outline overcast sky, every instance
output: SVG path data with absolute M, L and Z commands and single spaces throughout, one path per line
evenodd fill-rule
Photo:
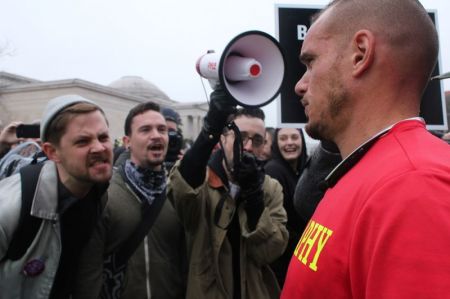
M 206 100 L 201 81 L 195 70 L 195 61 L 210 48 L 220 52 L 235 35 L 248 30 L 262 30 L 276 37 L 275 4 L 312 5 L 325 5 L 328 0 L 304 1 L 243 0 L 193 0 L 189 1 L 151 0 L 12 0 L 3 0 L 0 6 L 0 47 L 5 47 L 6 55 L 0 56 L 0 70 L 44 81 L 77 78 L 105 85 L 127 75 L 140 76 L 156 85 L 171 98 L 180 102 L 194 102 Z M 436 9 L 438 13 L 438 26 L 441 43 L 440 53 L 442 72 L 450 71 L 450 0 L 421 0 L 426 9 Z M 268 125 L 276 126 L 276 106 L 273 102 L 265 110 L 268 115 Z M 445 90 L 450 90 L 450 78 L 444 81 Z

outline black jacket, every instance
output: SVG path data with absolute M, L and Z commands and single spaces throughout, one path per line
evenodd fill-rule
M 302 146 L 301 153 L 298 159 L 297 169 L 294 171 L 290 165 L 282 156 L 279 149 L 277 140 L 279 131 L 281 129 L 276 129 L 272 146 L 272 159 L 267 162 L 264 168 L 267 175 L 268 175 L 279 181 L 283 188 L 284 202 L 283 204 L 288 216 L 287 228 L 289 232 L 289 239 L 287 247 L 283 255 L 277 260 L 271 266 L 277 277 L 280 286 L 283 285 L 287 269 L 294 249 L 307 223 L 303 221 L 296 212 L 294 206 L 294 194 L 298 179 L 303 171 L 307 160 L 307 151 L 303 131 L 299 129 L 302 140 Z

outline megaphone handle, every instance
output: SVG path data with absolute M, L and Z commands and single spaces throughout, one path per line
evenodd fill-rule
M 231 168 L 226 157 L 226 154 L 224 150 L 223 153 L 225 157 L 224 161 L 226 167 L 229 172 L 233 174 L 235 169 L 234 168 L 241 162 L 243 154 L 243 145 L 241 135 L 239 129 L 235 124 L 236 123 L 232 122 L 227 125 L 228 130 L 233 130 L 233 131 L 235 135 L 235 138 L 233 146 L 233 168 Z M 219 140 L 220 145 L 223 150 L 224 148 L 222 142 Z
M 220 81 L 218 80 L 212 79 L 208 79 L 208 81 L 212 90 L 216 90 L 220 85 Z

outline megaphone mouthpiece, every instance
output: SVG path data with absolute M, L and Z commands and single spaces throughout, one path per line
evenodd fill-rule
M 261 64 L 253 58 L 243 57 L 234 55 L 230 55 L 226 60 L 224 66 L 224 71 L 226 79 L 230 81 L 242 81 L 251 80 L 257 78 L 261 74 L 262 68 Z

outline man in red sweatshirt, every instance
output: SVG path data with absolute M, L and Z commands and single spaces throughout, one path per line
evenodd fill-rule
M 344 160 L 332 172 L 326 179 L 328 189 L 306 228 L 293 254 L 281 298 L 446 298 L 450 292 L 450 150 L 446 143 L 428 132 L 423 119 L 419 117 L 421 98 L 436 62 L 439 46 L 437 32 L 425 9 L 417 0 L 334 0 L 316 18 L 307 35 L 299 57 L 308 69 L 295 88 L 308 117 L 306 131 L 314 138 L 331 141 L 337 145 Z

